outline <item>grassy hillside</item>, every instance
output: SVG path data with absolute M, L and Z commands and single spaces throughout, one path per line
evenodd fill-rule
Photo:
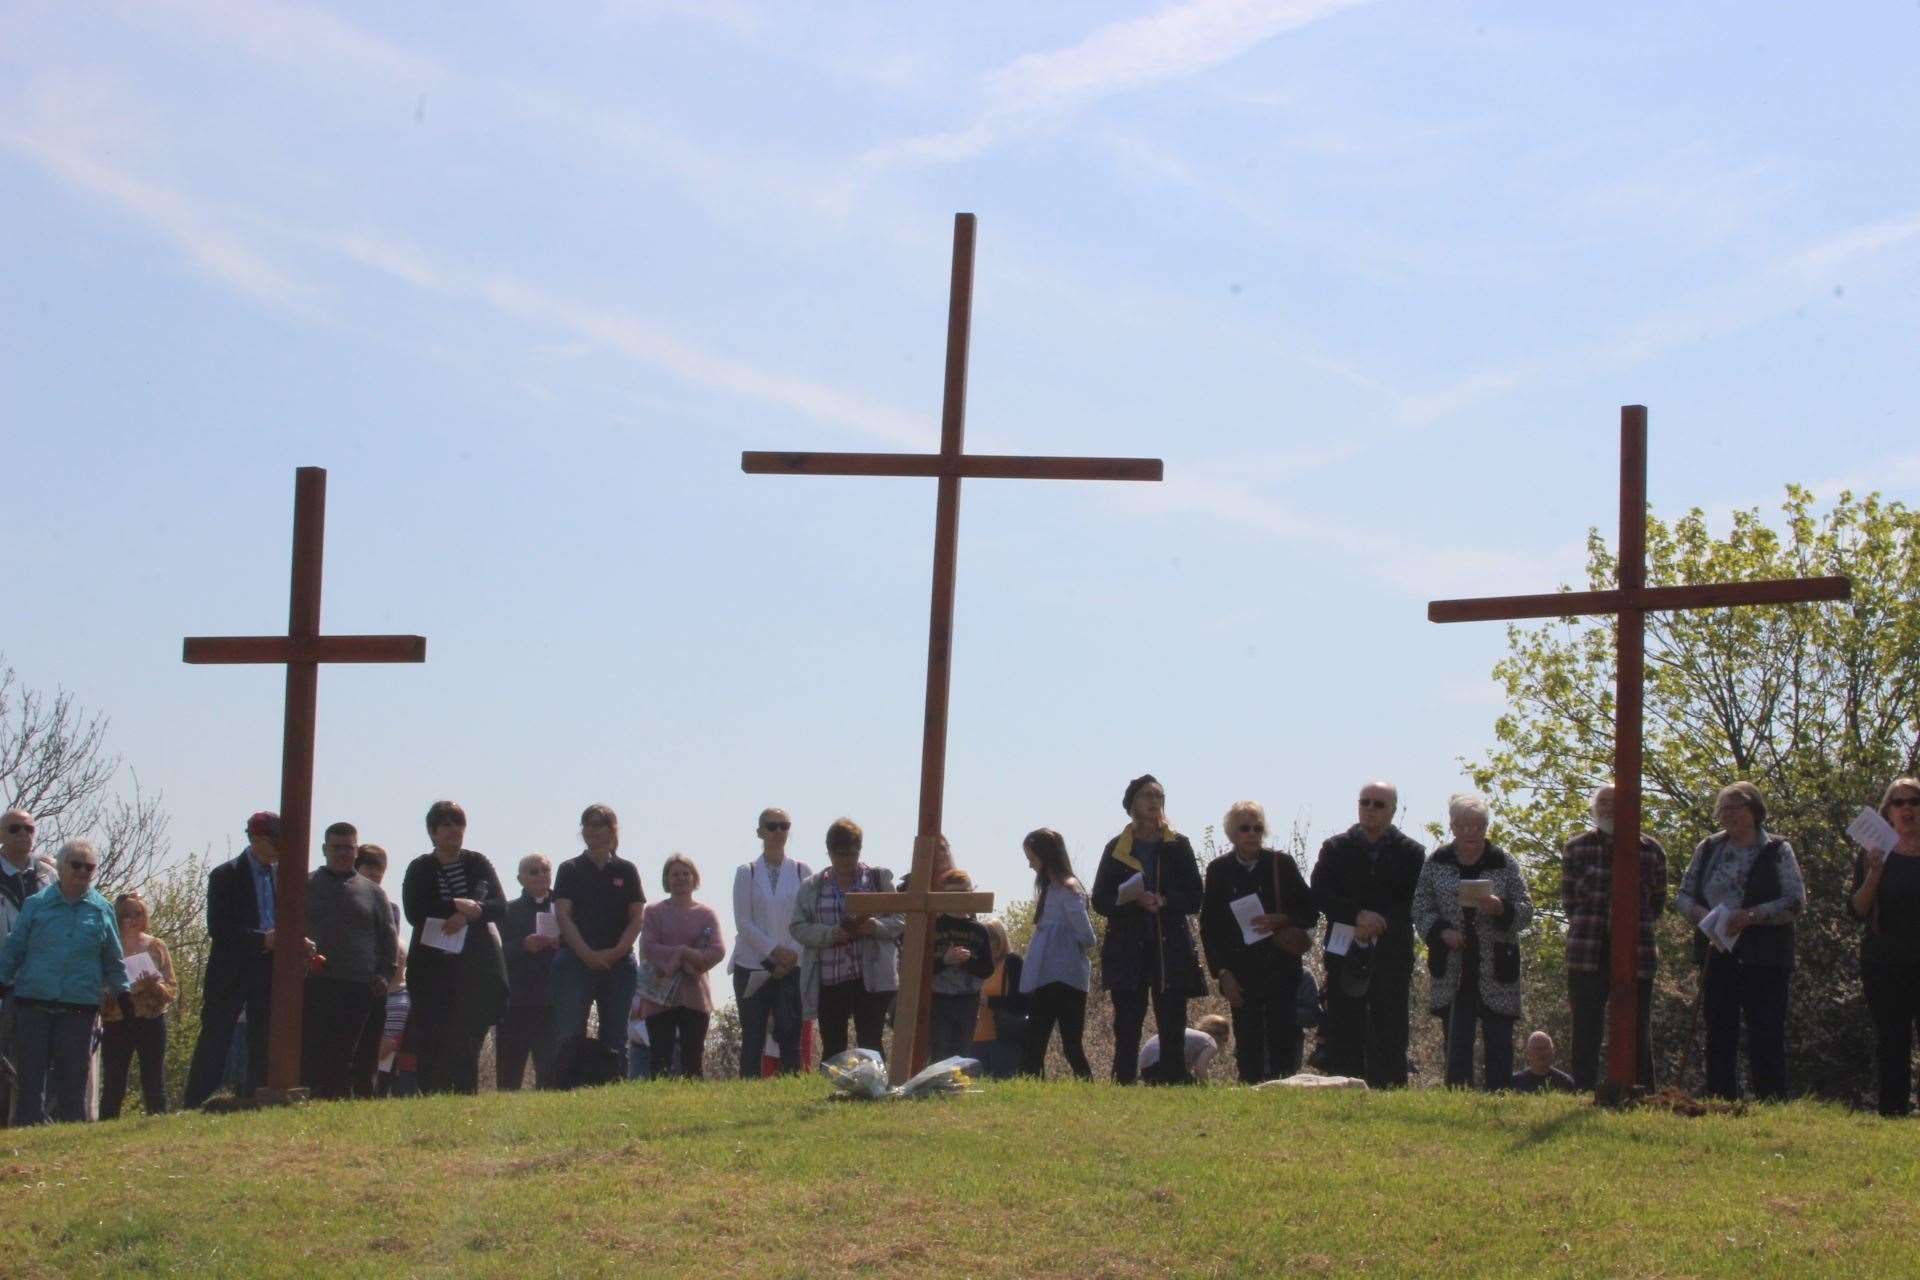
M 191 1115 L 0 1133 L 0 1180 L 9 1203 L 0 1272 L 12 1276 L 189 1272 L 198 1275 L 646 1275 L 1133 1276 L 1156 1274 L 1654 1276 L 1913 1275 L 1920 1262 L 1913 1128 L 1810 1103 L 1710 1118 L 1602 1113 L 1578 1100 L 1419 1093 L 1309 1095 L 1225 1089 L 1123 1091 L 1104 1085 L 989 1085 L 977 1096 L 913 1104 L 829 1104 L 821 1079 L 762 1084 L 634 1084 L 578 1093 L 321 1105 L 236 1116 Z

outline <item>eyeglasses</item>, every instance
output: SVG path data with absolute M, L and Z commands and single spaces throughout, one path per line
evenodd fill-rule
M 9 834 L 31 834 L 35 832 L 36 828 L 33 824 L 13 823 L 8 825 L 6 829 Z
M 1383 799 L 1371 798 L 1360 798 L 1359 803 L 1360 808 L 1381 809 L 1391 808 L 1391 802 Z
M 1920 797 L 1912 796 L 1901 796 L 1890 799 L 1887 803 L 1889 808 L 1910 807 L 1920 806 Z
M 790 829 L 791 825 L 791 821 L 770 821 L 762 824 L 767 831 L 785 831 Z
M 97 870 L 98 864 L 94 862 L 83 862 L 69 859 L 67 864 L 73 871 L 91 874 Z
M 1264 833 L 1265 829 L 1264 825 L 1258 824 L 1241 824 L 1235 828 L 1237 834 L 1249 834 Z

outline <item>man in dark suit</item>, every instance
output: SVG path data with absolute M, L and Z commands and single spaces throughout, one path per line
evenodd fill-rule
M 249 1096 L 265 1082 L 274 942 L 275 870 L 281 831 L 279 815 L 264 811 L 253 814 L 246 823 L 247 846 L 238 857 L 213 869 L 207 881 L 207 918 L 212 947 L 204 973 L 201 1024 L 182 1103 L 189 1109 L 200 1107 L 222 1084 L 236 1023 L 243 1011 L 246 1019 L 246 1076 L 240 1096 Z
M 1390 783 L 1375 781 L 1360 789 L 1357 824 L 1324 842 L 1310 880 L 1314 903 L 1327 919 L 1329 943 L 1338 925 L 1350 942 L 1345 954 L 1327 953 L 1327 1038 L 1334 1073 L 1364 1078 L 1373 1089 L 1406 1085 L 1409 999 L 1413 968 L 1412 900 L 1426 850 L 1391 823 L 1397 809 L 1397 791 Z

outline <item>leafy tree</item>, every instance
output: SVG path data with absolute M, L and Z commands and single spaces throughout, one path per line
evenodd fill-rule
M 1695 843 L 1715 830 L 1711 812 L 1717 789 L 1736 779 L 1752 779 L 1768 798 L 1768 828 L 1791 840 L 1806 877 L 1810 902 L 1801 922 L 1789 1025 L 1790 1058 L 1796 1089 L 1852 1099 L 1871 1086 L 1871 1030 L 1857 980 L 1857 929 L 1844 908 L 1854 854 L 1843 829 L 1861 803 L 1875 803 L 1887 782 L 1920 766 L 1920 515 L 1899 503 L 1845 493 L 1822 515 L 1806 490 L 1789 485 L 1780 529 L 1766 523 L 1757 509 L 1736 512 L 1728 535 L 1715 538 L 1698 508 L 1669 525 L 1649 516 L 1647 542 L 1650 586 L 1843 573 L 1854 580 L 1851 602 L 1648 614 L 1643 793 L 1644 829 L 1666 844 L 1675 889 Z M 1611 618 L 1570 618 L 1508 629 L 1509 654 L 1493 667 L 1510 703 L 1495 725 L 1496 749 L 1469 770 L 1493 801 L 1503 840 L 1528 866 L 1542 921 L 1531 942 L 1532 1009 L 1565 1029 L 1563 934 L 1558 908 L 1558 852 L 1566 837 L 1587 824 L 1586 799 L 1594 787 L 1612 779 L 1615 626 Z M 1655 1041 L 1669 1079 L 1694 1032 L 1691 1015 L 1697 979 L 1687 961 L 1685 920 L 1664 920 Z M 1604 590 L 1615 583 L 1615 558 L 1597 531 L 1589 534 L 1589 586 Z

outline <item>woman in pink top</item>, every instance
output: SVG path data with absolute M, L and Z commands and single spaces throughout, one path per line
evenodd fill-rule
M 703 1050 L 712 1007 L 707 972 L 724 958 L 725 947 L 717 915 L 710 907 L 692 901 L 701 879 L 697 868 L 689 857 L 676 852 L 664 861 L 662 881 L 669 898 L 644 907 L 640 943 L 644 966 L 641 976 L 641 1008 L 651 1044 L 651 1078 L 675 1074 L 676 1050 L 679 1076 L 701 1078 Z

